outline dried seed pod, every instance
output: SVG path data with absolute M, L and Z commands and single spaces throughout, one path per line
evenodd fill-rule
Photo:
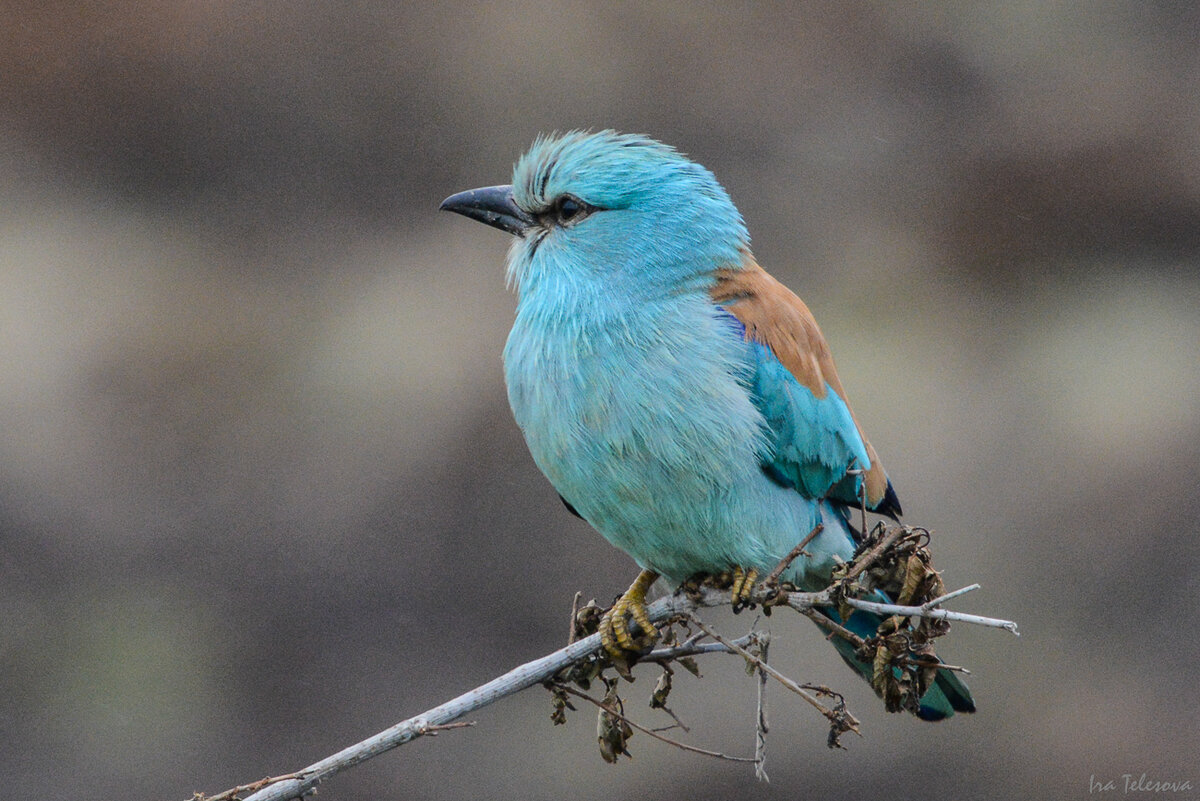
M 664 668 L 664 671 L 660 677 L 652 693 L 650 703 L 650 708 L 666 708 L 666 702 L 672 688 L 672 674 L 669 668 Z
M 595 633 L 598 629 L 604 611 L 593 598 L 585 605 L 577 610 L 574 621 L 574 630 L 576 639 L 580 639 Z
M 871 682 L 872 687 L 881 695 L 885 694 L 886 688 L 892 679 L 892 655 L 889 649 L 883 644 L 876 646 L 873 662 L 873 670 Z
M 897 605 L 910 605 L 914 599 L 919 597 L 919 592 L 925 581 L 927 570 L 925 563 L 917 554 L 911 554 L 906 561 L 903 581 L 901 590 L 898 595 L 896 601 Z
M 627 748 L 627 743 L 633 732 L 632 727 L 617 714 L 622 708 L 622 703 L 616 689 L 619 684 L 614 681 L 609 686 L 603 701 L 603 706 L 599 711 L 597 723 L 597 739 L 602 758 L 609 763 L 615 763 L 621 755 L 631 756 Z

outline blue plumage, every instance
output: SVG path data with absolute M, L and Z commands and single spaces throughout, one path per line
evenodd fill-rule
M 846 403 L 830 390 L 820 399 L 809 389 L 801 385 L 765 346 L 754 342 L 753 353 L 756 368 L 753 386 L 753 398 L 770 432 L 772 457 L 766 465 L 773 478 L 810 498 L 821 499 L 845 476 L 848 468 L 859 465 L 869 467 L 871 463 Z
M 520 299 L 503 358 L 510 405 L 536 463 L 570 507 L 645 569 L 679 582 L 696 573 L 717 573 L 735 566 L 768 571 L 820 521 L 825 528 L 807 548 L 813 557 L 795 560 L 785 578 L 811 590 L 825 587 L 836 564 L 853 556 L 856 540 L 842 510 L 864 493 L 873 509 L 898 512 L 894 493 L 851 412 L 823 339 L 805 306 L 752 262 L 745 225 L 728 195 L 708 170 L 652 139 L 606 131 L 541 138 L 515 165 L 511 187 L 494 187 L 453 196 L 443 206 L 515 233 L 507 269 Z M 945 693 L 929 701 L 950 714 Z

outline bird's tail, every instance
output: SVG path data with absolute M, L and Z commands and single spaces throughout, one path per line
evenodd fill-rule
M 949 670 L 926 667 L 927 673 L 922 676 L 923 668 L 911 665 L 911 660 L 892 660 L 877 671 L 875 660 L 867 661 L 871 654 L 860 652 L 850 640 L 835 633 L 831 637 L 831 641 L 845 662 L 865 679 L 887 703 L 889 711 L 907 710 L 924 720 L 935 721 L 949 718 L 956 712 L 971 713 L 975 711 L 975 704 L 969 689 L 957 674 Z M 844 620 L 837 610 L 830 608 L 817 608 L 818 612 L 865 640 L 876 636 L 884 620 L 882 616 L 857 609 Z M 926 662 L 935 661 L 941 663 L 932 653 L 910 653 L 906 655 Z M 883 593 L 876 591 L 873 601 L 890 602 Z M 917 697 L 917 690 L 922 688 L 923 692 Z M 898 667 L 897 662 L 908 664 Z

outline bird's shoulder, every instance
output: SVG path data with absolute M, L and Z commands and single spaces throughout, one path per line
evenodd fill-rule
M 740 267 L 719 269 L 715 275 L 716 281 L 710 292 L 711 299 L 737 318 L 745 329 L 747 339 L 765 345 L 799 382 L 819 397 L 824 397 L 828 386 L 844 397 L 828 344 L 807 305 L 791 290 L 772 276 L 748 254 Z
M 744 328 L 746 339 L 764 346 L 798 383 L 808 389 L 816 399 L 823 399 L 831 391 L 844 403 L 851 416 L 854 432 L 859 437 L 870 461 L 865 481 L 869 505 L 873 507 L 884 500 L 889 493 L 889 481 L 878 457 L 853 413 L 846 392 L 838 375 L 830 347 L 808 306 L 791 290 L 771 275 L 747 251 L 740 266 L 718 269 L 710 293 L 711 300 L 736 318 Z

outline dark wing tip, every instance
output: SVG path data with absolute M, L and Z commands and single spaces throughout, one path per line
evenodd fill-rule
M 900 517 L 903 513 L 898 497 L 890 480 L 889 480 L 883 497 L 879 502 L 871 511 L 890 517 L 898 522 Z

